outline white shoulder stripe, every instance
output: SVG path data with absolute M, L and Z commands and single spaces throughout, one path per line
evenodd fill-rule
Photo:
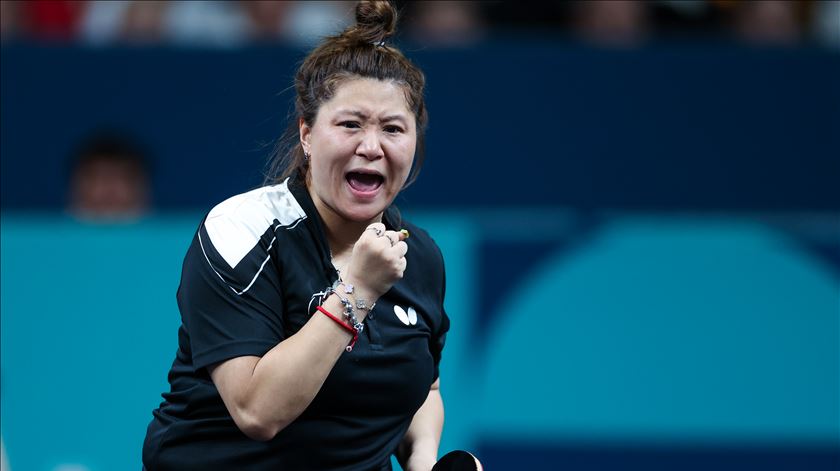
M 288 179 L 281 184 L 259 188 L 230 198 L 213 208 L 208 215 L 204 225 L 214 247 L 229 265 L 233 268 L 251 251 L 265 232 L 274 225 L 275 218 L 279 223 L 279 228 L 295 225 L 307 216 L 289 189 Z
M 243 289 L 241 291 L 230 285 L 215 268 L 207 255 L 200 232 L 199 231 L 198 236 L 202 251 L 208 264 L 222 281 L 238 296 L 240 296 L 249 290 L 263 270 L 265 265 L 270 259 L 270 251 L 276 239 L 276 234 L 273 238 L 268 248 L 268 253 L 261 264 L 259 269 L 253 277 L 248 285 Z M 282 226 L 277 225 L 274 231 Z

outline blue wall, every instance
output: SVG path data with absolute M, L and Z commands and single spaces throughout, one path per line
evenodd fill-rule
M 835 178 L 840 172 L 840 86 L 840 54 L 819 50 L 747 49 L 726 45 L 659 45 L 647 49 L 616 51 L 583 48 L 549 41 L 491 43 L 477 49 L 406 51 L 427 72 L 430 119 L 427 166 L 422 179 L 403 196 L 403 205 L 416 207 L 553 205 L 641 209 L 840 210 Z M 232 51 L 160 49 L 103 49 L 8 45 L 2 47 L 0 154 L 2 208 L 61 208 L 65 197 L 67 156 L 88 131 L 107 125 L 131 130 L 146 142 L 155 154 L 154 194 L 159 208 L 208 208 L 215 202 L 261 182 L 266 154 L 285 126 L 292 98 L 291 77 L 302 52 L 272 47 Z

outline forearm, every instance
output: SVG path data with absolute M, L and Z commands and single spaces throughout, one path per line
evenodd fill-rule
M 444 409 L 442 397 L 439 388 L 433 387 L 424 403 L 416 413 L 398 449 L 397 457 L 403 467 L 407 471 L 429 471 L 436 461 L 444 420 Z
M 347 329 L 325 314 L 316 312 L 298 332 L 281 342 L 261 357 L 240 357 L 225 361 L 211 369 L 211 376 L 236 424 L 247 436 L 260 440 L 268 440 L 296 419 L 310 404 L 353 337 L 352 329 Z M 370 225 L 379 232 L 365 230 L 353 247 L 353 254 L 346 270 L 345 288 L 351 291 L 356 301 L 365 300 L 370 306 L 403 275 L 407 245 L 403 240 L 405 235 L 386 230 L 383 223 Z M 323 302 L 323 307 L 337 318 L 343 320 L 345 308 L 337 294 L 332 294 Z M 363 322 L 368 312 L 360 307 L 355 313 L 357 322 Z M 361 278 L 353 277 L 356 272 L 364 274 Z M 397 235 L 385 237 L 389 233 Z
M 248 435 L 255 439 L 266 440 L 271 438 L 293 421 L 308 407 L 341 355 L 352 339 L 352 335 L 327 316 L 316 311 L 310 319 L 298 332 L 281 342 L 260 358 L 256 358 L 250 371 L 246 370 L 241 377 L 225 376 L 226 381 L 242 381 L 237 385 L 228 385 L 227 389 L 237 391 L 224 401 L 238 426 Z M 342 318 L 343 307 L 334 294 L 325 301 L 323 307 L 337 317 Z M 214 381 L 221 379 L 214 375 Z

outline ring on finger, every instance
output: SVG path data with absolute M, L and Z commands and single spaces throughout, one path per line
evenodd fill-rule
M 373 230 L 377 236 L 377 237 L 381 237 L 383 235 L 383 231 L 380 228 L 376 227 L 369 227 L 368 230 Z
M 391 245 L 391 247 L 395 246 L 397 242 L 391 236 L 386 234 L 386 236 L 389 240 Z

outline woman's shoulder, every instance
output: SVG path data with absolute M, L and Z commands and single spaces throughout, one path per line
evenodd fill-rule
M 288 227 L 295 226 L 308 217 L 289 188 L 286 181 L 279 184 L 260 187 L 228 198 L 211 209 L 203 221 L 203 226 L 212 243 L 229 262 L 238 260 L 270 229 L 275 232 L 278 227 Z
M 306 216 L 301 206 L 289 188 L 288 180 L 279 184 L 264 186 L 233 196 L 223 201 L 212 208 L 207 215 L 206 220 L 228 219 L 246 223 L 278 220 L 281 225 L 291 224 Z

